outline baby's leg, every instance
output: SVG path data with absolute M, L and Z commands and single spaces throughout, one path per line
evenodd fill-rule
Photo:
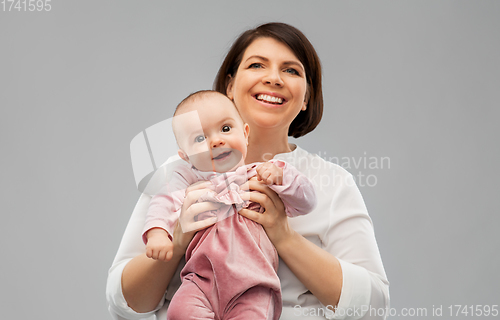
M 250 319 L 255 320 L 278 320 L 281 314 L 281 304 L 278 300 L 278 293 L 269 288 L 258 286 L 249 289 L 233 301 L 230 304 L 222 320 L 246 320 Z
M 167 320 L 185 320 L 189 319 L 198 320 L 206 320 L 215 319 L 215 315 L 212 307 L 205 295 L 194 282 L 184 279 L 178 290 L 173 297 L 167 311 Z

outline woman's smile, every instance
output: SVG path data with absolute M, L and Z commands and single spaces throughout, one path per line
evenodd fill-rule
M 269 107 L 279 107 L 285 104 L 288 101 L 282 95 L 275 93 L 269 92 L 265 92 L 267 93 L 259 93 L 254 96 L 257 101 L 261 102 L 264 106 Z

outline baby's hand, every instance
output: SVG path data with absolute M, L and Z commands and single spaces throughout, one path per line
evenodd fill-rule
M 173 244 L 169 237 L 167 232 L 160 228 L 153 228 L 147 232 L 146 237 L 147 235 L 146 253 L 147 257 L 151 258 L 155 260 L 168 261 L 172 258 L 173 252 Z
M 263 182 L 268 185 L 281 185 L 283 180 L 283 170 L 272 163 L 270 162 L 266 162 L 261 164 L 256 168 L 257 174 L 257 178 L 258 180 Z

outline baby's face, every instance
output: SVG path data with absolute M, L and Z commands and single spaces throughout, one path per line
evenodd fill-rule
M 249 128 L 247 124 L 244 124 L 235 107 L 231 101 L 222 95 L 209 95 L 184 105 L 181 112 L 174 117 L 175 124 L 174 128 L 180 148 L 179 155 L 200 171 L 224 172 L 231 171 L 244 164 L 247 150 Z

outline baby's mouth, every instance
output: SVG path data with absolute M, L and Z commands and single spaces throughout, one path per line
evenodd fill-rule
M 218 160 L 223 159 L 230 155 L 231 153 L 231 151 L 226 151 L 228 152 L 224 152 L 213 158 L 213 160 Z
M 279 97 L 267 95 L 265 94 L 258 94 L 254 97 L 259 101 L 261 101 L 272 104 L 281 105 L 284 103 L 284 99 Z

